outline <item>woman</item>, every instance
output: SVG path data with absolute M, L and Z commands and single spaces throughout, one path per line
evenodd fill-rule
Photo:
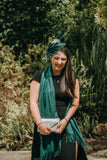
M 45 54 L 46 56 L 46 61 L 51 60 L 51 64 L 42 71 L 37 71 L 32 80 L 30 90 L 30 108 L 35 122 L 34 135 L 32 150 L 32 160 L 77 160 L 77 158 L 83 160 L 87 159 L 82 146 L 86 146 L 85 142 L 79 129 L 75 119 L 73 115 L 74 115 L 78 107 L 79 103 L 79 83 L 77 78 L 72 68 L 69 51 L 66 47 L 66 44 L 63 39 L 59 38 L 61 39 L 56 39 L 51 42 Z M 49 127 L 42 122 L 42 118 L 46 117 L 55 118 L 59 117 L 60 121 L 57 126 L 58 130 L 53 133 L 52 128 Z M 80 150 L 81 147 L 81 152 Z

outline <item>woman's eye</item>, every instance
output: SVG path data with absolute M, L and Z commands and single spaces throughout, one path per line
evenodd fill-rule
M 61 58 L 61 59 L 57 57 L 54 57 L 55 60 L 59 60 L 60 59 L 62 61 L 66 61 L 66 59 L 65 58 Z
M 66 59 L 62 59 L 62 61 L 66 61 Z
M 56 57 L 53 59 L 58 60 L 58 58 Z

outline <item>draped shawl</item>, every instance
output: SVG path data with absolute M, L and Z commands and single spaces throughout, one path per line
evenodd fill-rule
M 42 74 L 40 85 L 39 96 L 39 106 L 40 114 L 42 118 L 57 118 L 58 116 L 56 109 L 56 106 L 55 93 L 53 81 L 52 74 L 52 65 L 48 65 L 50 66 L 46 67 Z M 61 134 L 51 133 L 53 134 L 47 135 L 41 135 L 40 133 L 40 141 L 41 139 L 40 148 L 40 157 L 39 157 L 33 160 L 51 160 L 56 157 L 60 155 L 61 147 Z M 72 116 L 72 117 L 69 121 L 67 125 L 65 131 L 66 129 L 66 140 L 72 143 L 74 143 L 78 142 L 82 147 L 86 147 L 86 144 L 84 140 L 80 130 L 74 116 Z M 68 111 L 70 106 L 71 106 L 73 99 L 71 99 L 67 107 L 65 115 L 65 117 Z

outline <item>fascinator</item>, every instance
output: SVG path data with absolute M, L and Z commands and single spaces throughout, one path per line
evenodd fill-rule
M 45 55 L 46 62 L 52 58 L 56 53 L 57 55 L 57 51 L 58 52 L 63 48 L 65 48 L 63 47 L 67 44 L 64 42 L 64 37 L 62 32 L 60 31 L 58 31 L 57 36 L 57 38 L 52 41 L 49 45 L 48 49 L 46 50 Z

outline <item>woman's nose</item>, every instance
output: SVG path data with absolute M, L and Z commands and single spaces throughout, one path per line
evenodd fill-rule
M 61 64 L 61 60 L 58 60 L 58 64 Z

